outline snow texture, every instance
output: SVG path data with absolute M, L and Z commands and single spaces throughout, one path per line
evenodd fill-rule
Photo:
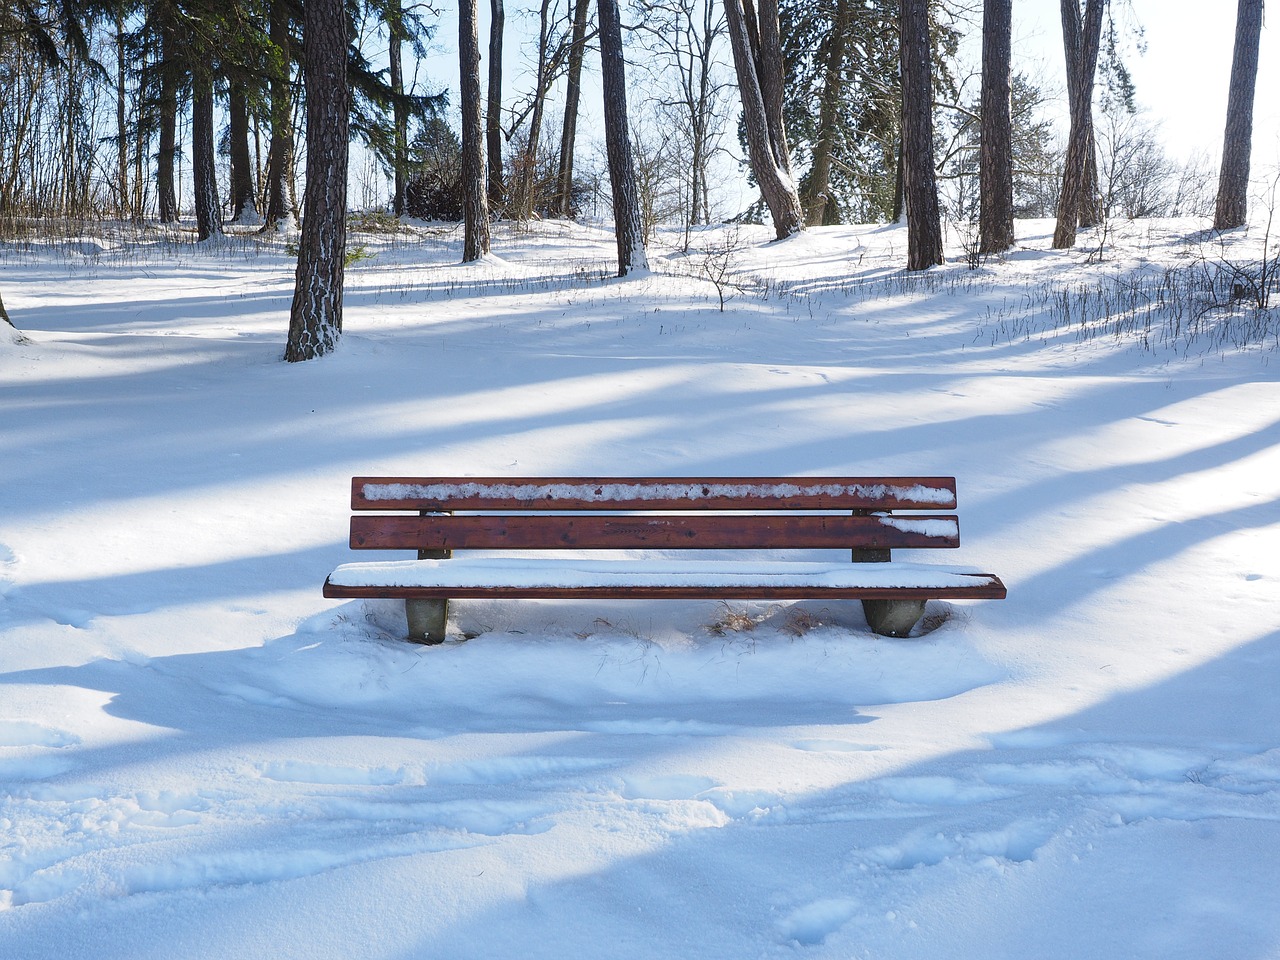
M 697 278 L 697 244 L 723 248 L 724 227 L 654 242 L 650 275 L 617 280 L 609 229 L 550 222 L 494 231 L 495 259 L 460 265 L 460 236 L 437 224 L 357 240 L 376 256 L 347 271 L 344 339 L 323 361 L 280 361 L 294 270 L 282 237 L 229 235 L 217 248 L 126 243 L 106 235 L 1 247 L 4 304 L 29 341 L 0 337 L 0 959 L 9 960 L 435 960 L 441 958 L 784 960 L 1196 960 L 1280 956 L 1280 629 L 1280 391 L 1275 343 L 1235 339 L 1257 316 L 1186 307 L 1197 329 L 1146 324 L 1160 297 L 1106 301 L 1093 319 L 1082 311 L 1087 290 L 1142 291 L 1194 263 L 1204 222 L 1110 223 L 1105 258 L 1050 248 L 1051 222 L 1018 223 L 1019 247 L 970 271 L 955 237 L 949 265 L 916 276 L 902 273 L 902 227 L 823 227 L 772 245 L 770 230 L 744 227 L 732 269 L 740 291 L 721 314 L 714 286 Z M 957 477 L 966 542 L 947 557 L 1001 574 L 1008 600 L 931 602 L 914 639 L 871 634 L 856 602 L 462 600 L 452 605 L 449 640 L 431 648 L 405 643 L 402 602 L 322 599 L 324 575 L 349 560 L 350 477 Z M 1211 241 L 1212 257 L 1257 258 L 1259 233 L 1235 230 Z

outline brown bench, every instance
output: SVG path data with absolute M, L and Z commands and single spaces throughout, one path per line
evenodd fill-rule
M 323 595 L 330 598 L 404 598 L 410 639 L 433 644 L 444 640 L 448 599 L 488 598 L 655 599 L 859 599 L 873 632 L 906 637 L 922 614 L 926 599 L 1002 599 L 1007 593 L 998 576 L 965 569 L 890 561 L 891 549 L 956 548 L 960 542 L 957 516 L 940 512 L 956 508 L 954 478 L 391 478 L 352 478 L 351 548 L 418 551 L 418 559 L 342 564 L 327 578 Z M 567 559 L 520 552 L 551 551 L 788 551 L 841 550 L 836 560 L 674 559 L 657 554 L 644 559 Z M 500 555 L 454 557 L 454 551 L 498 551 Z

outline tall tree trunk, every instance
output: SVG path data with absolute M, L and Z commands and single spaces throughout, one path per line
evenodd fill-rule
M 290 362 L 314 359 L 332 351 L 341 337 L 346 229 L 350 101 L 347 76 L 348 22 L 343 0 L 308 0 L 305 6 L 304 33 L 307 139 L 307 158 L 302 227 L 285 359 Z
M 220 205 L 216 179 L 214 127 L 214 95 L 212 74 L 207 69 L 196 69 L 192 78 L 192 167 L 195 211 L 198 239 L 203 241 L 221 235 Z
M 553 209 L 557 215 L 567 218 L 573 216 L 573 174 L 577 119 L 580 99 L 582 69 L 585 55 L 586 31 L 589 12 L 589 0 L 576 0 L 574 9 L 571 48 L 569 54 L 565 96 L 565 105 L 557 179 L 557 192 Z
M 1077 107 L 1081 82 L 1082 61 L 1085 55 L 1083 14 L 1078 0 L 1063 0 L 1061 5 L 1069 107 L 1069 116 Z M 1086 104 L 1085 165 L 1079 204 L 1078 223 L 1081 228 L 1093 227 L 1100 223 L 1103 215 L 1100 193 L 1092 103 Z
M 979 254 L 1001 253 L 1014 244 L 1011 91 L 1011 24 L 1012 0 L 984 0 L 980 124 L 979 176 L 980 181 Z
M 1060 0 L 1064 37 L 1069 37 L 1077 26 L 1081 26 L 1077 57 L 1074 63 L 1068 60 L 1068 74 L 1074 73 L 1074 82 L 1069 81 L 1069 90 L 1074 86 L 1075 93 L 1070 95 L 1071 123 L 1061 191 L 1058 200 L 1056 226 L 1052 245 L 1054 249 L 1065 249 L 1075 246 L 1077 229 L 1082 220 L 1081 212 L 1092 190 L 1088 178 L 1089 157 L 1095 154 L 1092 138 L 1092 100 L 1101 33 L 1104 0 L 1086 0 L 1084 23 L 1080 25 L 1078 0 Z M 1066 45 L 1069 52 L 1073 42 L 1068 39 Z
M 930 53 L 927 0 L 900 0 L 900 67 L 902 86 L 904 192 L 908 230 L 907 270 L 921 270 L 944 262 L 940 212 L 937 193 L 934 163 Z
M 803 230 L 805 223 L 796 185 L 791 170 L 785 130 L 781 123 L 782 61 L 778 28 L 776 0 L 761 0 L 759 20 L 749 0 L 724 0 L 726 19 L 742 102 L 750 166 L 772 216 L 777 238 L 781 239 Z
M 406 206 L 405 196 L 408 165 L 408 112 L 401 98 L 405 92 L 402 64 L 402 49 L 403 37 L 402 10 L 399 0 L 391 0 L 388 6 L 389 60 L 389 75 L 391 87 L 397 98 L 393 104 L 393 212 L 396 217 L 404 216 Z
M 845 54 L 850 23 L 850 0 L 837 0 L 824 68 L 823 90 L 819 108 L 819 125 L 814 142 L 812 163 L 807 180 L 804 201 L 806 222 L 811 225 L 821 225 L 827 222 L 828 212 L 835 207 L 830 202 L 829 189 L 832 158 L 836 133 L 837 114 L 843 94 L 843 74 Z
M 264 229 L 291 229 L 295 224 L 290 186 L 293 168 L 294 138 L 290 76 L 291 51 L 288 0 L 272 0 L 270 8 L 270 38 L 274 51 L 269 86 L 270 114 L 270 143 L 268 150 L 266 176 Z
M 488 48 L 489 56 L 486 125 L 488 180 L 488 193 L 490 205 L 497 207 L 503 203 L 505 191 L 502 153 L 501 118 L 502 92 L 502 56 L 505 20 L 503 0 L 491 0 L 491 22 Z
M 249 141 L 249 127 L 248 106 L 245 88 L 242 82 L 234 81 L 229 86 L 228 111 L 229 115 L 230 181 L 231 218 L 234 223 L 245 225 L 258 225 L 260 221 L 256 205 L 256 194 Z
M 158 109 L 159 137 L 156 180 L 159 220 L 165 224 L 178 222 L 179 217 L 175 170 L 177 151 L 178 82 L 176 76 L 176 66 L 173 62 L 175 47 L 170 26 L 161 26 L 161 70 Z
M 626 97 L 625 67 L 618 0 L 598 0 L 606 144 L 611 184 L 620 277 L 648 267 L 631 146 Z
M 123 220 L 129 216 L 130 208 L 129 165 L 129 140 L 127 128 L 127 79 L 128 73 L 125 60 L 125 34 L 123 13 L 117 11 L 115 17 L 117 65 L 116 86 L 117 158 L 117 215 Z
M 1239 0 L 1220 177 L 1215 209 L 1214 228 L 1221 231 L 1246 224 L 1254 104 L 1264 0 Z
M 490 252 L 490 236 L 480 78 L 480 56 L 477 19 L 477 0 L 459 0 L 459 32 L 460 94 L 462 121 L 461 158 L 462 200 L 464 223 L 464 241 L 463 262 L 476 261 Z

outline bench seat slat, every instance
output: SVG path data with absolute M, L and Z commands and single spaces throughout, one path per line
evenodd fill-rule
M 355 477 L 352 482 L 352 509 L 357 511 L 390 510 L 549 510 L 730 510 L 895 509 L 948 510 L 956 507 L 954 477 L 839 478 L 835 477 L 769 478 L 449 478 Z
M 511 516 L 486 514 L 466 516 L 427 516 L 356 515 L 352 517 L 350 544 L 353 549 L 701 549 L 948 548 L 959 546 L 958 520 L 954 515 L 869 516 L 761 515 L 724 515 L 677 516 L 667 515 L 604 516 Z
M 451 598 L 507 597 L 514 598 L 598 598 L 617 597 L 686 599 L 707 598 L 759 599 L 850 598 L 953 598 L 1002 599 L 1006 589 L 997 576 L 966 568 L 902 563 L 853 564 L 794 561 L 713 561 L 538 559 L 523 561 L 506 558 L 465 558 L 449 560 L 417 560 L 343 564 L 336 569 L 325 584 L 324 596 L 334 598 L 380 597 Z

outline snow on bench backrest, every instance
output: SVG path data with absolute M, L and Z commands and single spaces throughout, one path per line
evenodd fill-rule
M 390 478 L 355 477 L 352 489 L 353 510 L 697 510 L 704 509 L 761 510 L 804 509 L 831 510 L 948 509 L 956 507 L 954 478 L 932 477 L 838 478 Z

